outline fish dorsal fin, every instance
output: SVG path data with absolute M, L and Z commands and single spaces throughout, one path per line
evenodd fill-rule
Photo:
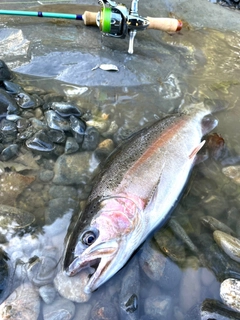
M 189 159 L 195 158 L 194 157 L 203 146 L 205 144 L 206 140 L 203 140 L 198 146 L 194 148 L 194 149 L 189 156 Z

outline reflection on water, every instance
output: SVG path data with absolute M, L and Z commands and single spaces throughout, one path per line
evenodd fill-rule
M 221 300 L 219 294 L 220 282 L 230 276 L 240 279 L 240 267 L 238 262 L 229 258 L 217 245 L 213 238 L 212 218 L 219 219 L 232 235 L 239 237 L 239 185 L 221 171 L 226 164 L 236 165 L 240 154 L 239 144 L 240 134 L 238 129 L 240 114 L 238 106 L 239 84 L 239 54 L 240 38 L 238 32 L 222 32 L 206 29 L 184 31 L 182 35 L 157 39 L 155 33 L 150 33 L 150 39 L 143 35 L 136 45 L 136 55 L 132 58 L 130 70 L 139 71 L 140 81 L 131 86 L 130 72 L 123 75 L 130 81 L 118 86 L 90 86 L 89 82 L 81 85 L 71 84 L 72 70 L 67 75 L 68 83 L 48 78 L 16 74 L 14 79 L 34 101 L 34 108 L 22 108 L 21 121 L 16 122 L 2 141 L 1 151 L 8 145 L 17 144 L 18 148 L 17 155 L 11 156 L 11 149 L 0 163 L 1 190 L 0 239 L 4 251 L 0 256 L 4 289 L 0 296 L 2 301 L 17 287 L 11 304 L 13 311 L 4 311 L 6 320 L 9 313 L 14 320 L 31 303 L 30 319 L 52 319 L 57 312 L 63 312 L 58 316 L 67 319 L 186 319 L 197 319 L 199 305 L 210 313 L 219 307 L 205 299 Z M 90 297 L 83 292 L 83 284 L 87 276 L 69 278 L 59 277 L 64 239 L 71 216 L 77 216 L 91 189 L 92 180 L 97 171 L 97 166 L 120 142 L 144 126 L 177 110 L 179 105 L 205 98 L 227 100 L 230 109 L 217 115 L 219 126 L 215 129 L 225 140 L 226 152 L 218 158 L 211 157 L 194 168 L 181 200 L 173 213 L 174 220 L 150 237 L 124 268 Z M 65 135 L 56 134 L 56 126 L 63 125 L 56 117 L 51 119 L 52 131 L 46 126 L 48 110 L 56 110 L 56 105 L 63 102 L 82 110 L 83 115 L 76 117 L 79 122 L 67 120 L 64 125 L 70 126 Z M 82 122 L 95 129 L 91 132 L 95 146 L 86 143 L 84 147 L 76 127 L 81 128 Z M 21 49 L 25 49 L 29 42 L 17 31 L 15 35 Z M 9 59 L 13 66 L 20 65 L 24 66 L 18 56 L 13 54 Z M 43 61 L 49 69 L 49 73 L 58 71 L 58 65 L 47 64 L 42 56 Z M 138 59 L 147 60 L 148 69 L 141 68 Z M 51 142 L 42 134 L 51 131 Z M 107 73 L 102 73 L 97 80 L 107 77 Z M 37 52 L 38 46 L 34 43 L 32 52 Z M 2 57 L 5 45 L 3 40 L 1 50 Z M 147 51 L 150 41 L 155 45 Z M 39 70 L 42 59 L 38 57 Z M 20 103 L 29 102 L 26 97 Z M 50 150 L 54 139 L 54 149 Z M 39 149 L 47 147 L 47 152 Z M 25 56 L 24 63 L 30 58 Z M 115 53 L 118 59 L 121 55 Z

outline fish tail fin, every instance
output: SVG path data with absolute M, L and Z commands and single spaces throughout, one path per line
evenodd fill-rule
M 204 107 L 210 111 L 210 113 L 221 112 L 219 111 L 225 110 L 229 108 L 229 104 L 228 101 L 219 99 L 204 99 Z

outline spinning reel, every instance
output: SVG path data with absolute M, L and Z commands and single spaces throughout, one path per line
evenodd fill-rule
M 114 1 L 108 0 L 100 0 L 99 3 L 103 6 L 101 12 L 98 13 L 96 21 L 100 29 L 105 36 L 109 36 L 119 38 L 125 38 L 128 33 L 130 37 L 129 43 L 129 47 L 128 51 L 131 55 L 133 52 L 133 47 L 134 39 L 136 35 L 137 31 L 146 29 L 149 25 L 149 21 L 138 14 L 138 0 L 134 0 L 132 1 L 130 10 L 128 11 L 127 7 L 123 4 L 119 4 Z

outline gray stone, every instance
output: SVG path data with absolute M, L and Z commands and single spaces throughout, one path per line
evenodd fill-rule
M 54 300 L 56 296 L 56 290 L 53 285 L 45 285 L 39 288 L 39 293 L 41 297 L 46 304 L 50 304 L 53 303 Z
M 56 184 L 68 185 L 75 184 L 79 185 L 80 184 L 85 184 L 89 182 L 95 170 L 96 166 L 92 160 L 92 152 L 79 152 L 74 154 L 66 155 L 61 155 L 57 160 L 55 164 L 54 170 L 55 174 L 53 181 Z
M 86 302 L 90 299 L 91 295 L 84 292 L 85 287 L 88 282 L 89 278 L 88 279 L 89 273 L 85 271 L 87 270 L 82 270 L 77 276 L 73 277 L 68 277 L 64 272 L 60 271 L 57 275 L 54 280 L 54 283 L 55 287 L 61 296 L 72 301 L 80 303 L 81 302 Z
M 74 303 L 63 298 L 57 298 L 51 305 L 47 305 L 47 304 L 43 306 L 43 316 L 44 320 L 72 320 L 75 312 L 75 307 Z

